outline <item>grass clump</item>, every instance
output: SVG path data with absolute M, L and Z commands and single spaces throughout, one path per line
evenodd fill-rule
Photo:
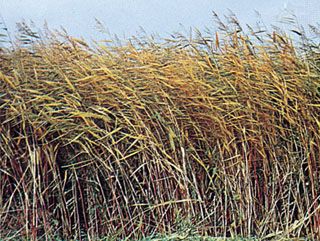
M 20 43 L 13 48 L 1 48 L 0 58 L 0 237 L 38 239 L 60 237 L 64 239 L 94 239 L 102 237 L 137 239 L 158 233 L 173 233 L 179 230 L 180 220 L 188 220 L 195 234 L 228 237 L 301 237 L 320 238 L 319 182 L 320 112 L 320 80 L 319 47 L 310 42 L 295 46 L 286 35 L 276 32 L 247 35 L 243 32 L 228 29 L 206 36 L 199 33 L 191 41 L 178 35 L 166 41 L 135 39 L 123 45 L 98 45 L 92 46 L 79 39 L 51 33 L 44 37 L 28 33 L 26 25 Z

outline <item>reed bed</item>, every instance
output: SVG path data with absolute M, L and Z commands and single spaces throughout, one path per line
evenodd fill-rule
M 293 237 L 320 238 L 320 169 L 320 108 L 320 47 L 312 44 L 294 45 L 288 36 L 279 32 L 246 33 L 227 29 L 211 34 L 198 33 L 191 39 L 175 35 L 170 39 L 159 41 L 137 38 L 122 44 L 90 44 L 70 36 L 53 33 L 40 37 L 26 32 L 20 43 L 13 48 L 3 47 L 0 54 L 0 238 L 61 239 L 93 240 L 104 237 L 136 239 L 159 233 L 185 232 L 219 237 L 255 237 L 269 239 L 277 237 L 289 238 Z

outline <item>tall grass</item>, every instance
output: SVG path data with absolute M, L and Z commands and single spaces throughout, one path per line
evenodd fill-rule
M 176 35 L 165 41 L 156 42 L 151 39 L 135 39 L 123 45 L 90 45 L 79 39 L 52 33 L 42 37 L 22 26 L 19 46 L 1 49 L 0 58 L 0 238 L 52 239 L 59 237 L 65 239 L 94 239 L 100 237 L 129 238 L 136 239 L 157 233 L 170 233 L 179 230 L 181 220 L 189 223 L 192 230 L 198 234 L 228 237 L 306 237 L 312 239 L 320 238 L 319 174 L 320 120 L 320 80 L 319 45 L 304 41 L 302 45 L 294 45 L 288 36 L 279 32 L 253 31 L 247 36 L 235 21 L 228 24 L 220 23 L 220 31 L 216 33 L 198 33 L 191 39 Z

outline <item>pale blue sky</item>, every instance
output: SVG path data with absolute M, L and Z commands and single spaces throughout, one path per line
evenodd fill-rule
M 0 12 L 4 19 L 10 29 L 14 28 L 15 24 L 23 19 L 27 21 L 33 20 L 40 27 L 46 19 L 50 28 L 58 28 L 62 26 L 67 29 L 70 34 L 78 36 L 83 36 L 87 38 L 96 38 L 98 35 L 95 29 L 95 18 L 103 22 L 110 32 L 121 37 L 128 37 L 139 32 L 140 25 L 149 33 L 158 33 L 161 35 L 166 35 L 173 32 L 182 30 L 181 23 L 185 28 L 194 27 L 201 28 L 213 25 L 211 10 L 215 11 L 220 15 L 226 14 L 230 8 L 236 14 L 242 23 L 254 24 L 257 20 L 255 10 L 259 11 L 266 24 L 277 23 L 287 10 L 296 14 L 300 23 L 304 24 L 320 22 L 320 0 L 205 0 L 98 0 L 57 0 L 53 1 L 47 0 L 0 0 Z

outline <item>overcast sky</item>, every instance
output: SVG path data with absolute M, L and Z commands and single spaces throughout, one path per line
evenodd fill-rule
M 0 13 L 8 26 L 12 30 L 16 23 L 23 19 L 28 22 L 32 20 L 40 27 L 46 20 L 50 28 L 58 28 L 62 26 L 67 29 L 70 34 L 77 36 L 83 36 L 87 38 L 95 38 L 97 36 L 95 17 L 105 24 L 111 34 L 116 34 L 122 37 L 128 37 L 139 32 L 140 26 L 144 28 L 147 33 L 158 33 L 161 35 L 166 35 L 173 32 L 182 30 L 182 24 L 187 30 L 190 26 L 200 28 L 213 25 L 212 11 L 214 10 L 220 15 L 226 14 L 230 8 L 236 14 L 241 22 L 252 24 L 258 20 L 254 10 L 259 11 L 265 23 L 279 25 L 278 21 L 289 12 L 296 14 L 300 23 L 304 24 L 320 22 L 320 0 L 57 0 L 53 1 L 47 0 L 0 0 Z

